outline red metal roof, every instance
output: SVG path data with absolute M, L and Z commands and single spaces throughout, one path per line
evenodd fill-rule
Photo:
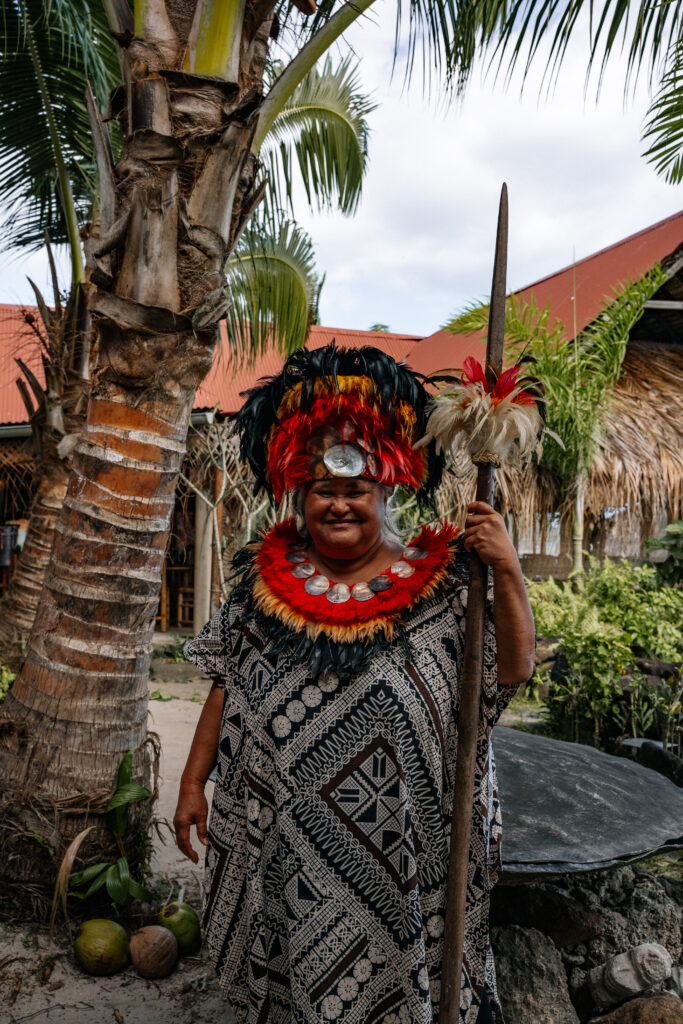
M 16 382 L 21 373 L 15 359 L 20 357 L 34 373 L 41 384 L 45 384 L 40 351 L 40 344 L 33 329 L 25 322 L 23 309 L 37 317 L 38 313 L 36 308 L 0 304 L 0 423 L 5 424 L 27 423 L 28 419 Z
M 526 298 L 532 297 L 539 306 L 550 304 L 551 316 L 563 322 L 569 335 L 573 337 L 573 296 L 576 295 L 576 322 L 579 331 L 592 321 L 619 285 L 640 277 L 683 243 L 683 211 L 533 283 L 515 293 Z M 452 335 L 442 329 L 421 340 L 418 336 L 384 332 L 373 332 L 313 326 L 310 331 L 308 346 L 318 348 L 335 339 L 340 346 L 376 345 L 398 360 L 404 359 L 416 370 L 428 375 L 462 367 L 464 361 L 470 354 L 483 361 L 485 353 L 485 339 L 475 336 Z M 0 424 L 26 423 L 26 414 L 15 383 L 18 373 L 14 356 L 22 357 L 43 382 L 38 340 L 24 321 L 21 306 L 0 305 Z M 217 405 L 223 413 L 234 413 L 241 405 L 240 393 L 254 386 L 261 377 L 275 375 L 283 366 L 283 357 L 274 350 L 257 359 L 250 368 L 238 367 L 229 354 L 223 324 L 223 346 L 217 350 L 212 369 L 196 394 L 195 409 L 212 409 Z
M 284 363 L 284 357 L 274 350 L 257 359 L 251 367 L 237 366 L 236 361 L 229 353 L 224 323 L 222 326 L 222 347 L 217 350 L 211 371 L 198 390 L 195 402 L 195 409 L 212 409 L 218 404 L 223 413 L 234 413 L 242 406 L 241 393 L 255 386 L 262 377 L 269 377 L 279 373 Z M 406 358 L 415 344 L 420 340 L 418 336 L 392 333 L 329 328 L 313 325 L 309 331 L 308 348 L 319 348 L 329 343 L 334 339 L 339 346 L 355 348 L 370 345 L 380 348 L 398 361 Z
M 595 318 L 616 289 L 630 281 L 637 280 L 657 263 L 675 251 L 683 242 L 683 215 L 682 211 L 525 287 L 514 293 L 528 300 L 533 296 L 536 305 L 542 308 L 549 303 L 552 319 L 562 321 L 570 338 L 574 337 L 574 296 L 576 296 L 576 327 L 579 332 Z M 442 329 L 422 340 L 409 361 L 413 368 L 426 374 L 462 367 L 464 359 L 471 354 L 483 362 L 485 355 L 485 337 L 473 335 L 453 335 Z

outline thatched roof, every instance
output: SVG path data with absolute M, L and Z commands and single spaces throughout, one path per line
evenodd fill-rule
M 615 389 L 590 481 L 587 497 L 587 511 L 596 518 L 608 510 L 625 508 L 625 519 L 635 516 L 649 521 L 664 513 L 669 520 L 683 517 L 683 349 L 632 341 L 628 347 L 620 380 Z M 567 511 L 572 495 L 559 492 L 556 483 L 542 466 L 534 464 L 524 469 L 507 466 L 496 472 L 496 502 L 503 514 L 512 513 L 518 521 L 533 521 L 536 515 Z M 453 474 L 449 473 L 439 495 L 439 512 L 462 522 L 467 504 L 474 498 L 476 476 L 472 465 L 462 459 Z

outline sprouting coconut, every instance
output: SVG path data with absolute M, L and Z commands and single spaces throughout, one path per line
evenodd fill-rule
M 192 907 L 184 903 L 173 903 L 161 909 L 157 919 L 159 924 L 171 931 L 175 935 L 181 955 L 191 955 L 197 952 L 201 945 L 201 935 L 199 918 Z
M 167 929 L 158 925 L 148 925 L 135 932 L 130 938 L 130 952 L 133 963 L 141 976 L 147 979 L 159 979 L 168 976 L 173 970 L 177 962 L 179 954 L 177 941 L 174 935 Z
M 123 927 L 110 919 L 92 919 L 82 923 L 74 945 L 74 950 L 78 963 L 87 973 L 98 976 L 112 975 L 126 966 L 129 956 L 129 944 L 127 935 Z

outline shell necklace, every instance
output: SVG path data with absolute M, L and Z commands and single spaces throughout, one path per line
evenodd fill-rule
M 378 594 L 389 590 L 397 579 L 406 579 L 413 575 L 415 567 L 410 563 L 424 559 L 428 556 L 428 550 L 418 546 L 404 546 L 402 556 L 384 572 L 365 582 L 358 582 L 351 586 L 341 582 L 334 582 L 326 575 L 318 571 L 308 559 L 306 553 L 307 541 L 295 541 L 287 545 L 288 549 L 284 557 L 287 562 L 292 563 L 291 575 L 299 579 L 305 579 L 304 590 L 311 596 L 323 596 L 332 604 L 341 604 L 351 600 L 362 602 L 370 601 Z

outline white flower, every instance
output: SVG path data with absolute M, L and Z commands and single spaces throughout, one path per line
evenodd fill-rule
M 392 1012 L 386 1015 L 383 1019 L 383 1024 L 400 1024 L 400 1019 L 397 1014 Z
M 290 701 L 287 705 L 286 710 L 286 714 L 289 719 L 294 722 L 299 722 L 304 718 L 306 711 L 304 704 L 300 700 L 296 699 Z
M 444 920 L 442 916 L 437 914 L 430 917 L 427 922 L 427 928 L 428 934 L 432 937 L 438 937 L 442 935 L 444 930 Z
M 411 1024 L 411 1014 L 406 1004 L 402 1004 L 398 1010 L 398 1014 L 401 1024 Z
M 265 805 L 260 812 L 258 823 L 260 828 L 263 829 L 267 828 L 271 823 L 273 819 L 273 810 Z
M 340 997 L 347 1001 L 355 998 L 358 992 L 358 983 L 354 977 L 349 976 L 342 978 L 338 984 L 337 990 Z
M 441 980 L 437 978 L 430 980 L 431 999 L 435 1002 L 439 1002 L 440 998 L 441 990 Z
M 247 816 L 249 821 L 254 821 L 258 818 L 260 811 L 260 802 L 254 798 L 250 798 L 247 803 Z
M 327 671 L 320 679 L 318 684 L 320 689 L 325 692 L 333 692 L 339 686 L 339 676 L 333 671 Z
M 278 715 L 273 718 L 272 725 L 273 732 L 276 737 L 284 737 L 291 731 L 291 722 L 285 715 Z
M 418 975 L 418 982 L 422 989 L 429 989 L 429 975 L 426 966 L 420 968 Z
M 371 945 L 368 950 L 368 956 L 371 962 L 376 963 L 383 963 L 386 959 L 386 955 L 380 947 L 375 945 Z
M 331 994 L 324 998 L 321 1005 L 323 1015 L 325 1019 L 330 1020 L 335 1019 L 341 1014 L 343 1007 L 342 1001 L 340 999 L 337 995 Z
M 372 965 L 368 959 L 363 958 L 356 963 L 353 969 L 353 974 L 357 981 L 362 982 L 366 981 L 370 978 L 372 971 Z
M 315 685 L 309 685 L 303 688 L 301 696 L 304 704 L 308 707 L 314 707 L 320 704 L 322 697 L 322 692 L 319 686 Z

